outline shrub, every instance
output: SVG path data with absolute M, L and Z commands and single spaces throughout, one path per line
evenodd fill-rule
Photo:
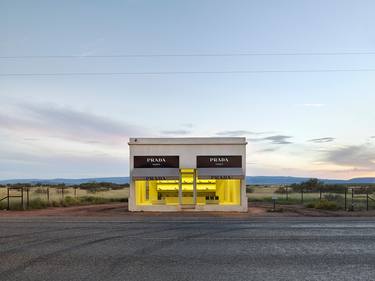
M 67 196 L 64 198 L 63 205 L 65 207 L 79 204 L 80 202 L 76 199 L 70 196 Z
M 60 207 L 61 205 L 62 204 L 58 201 L 53 201 L 49 204 L 53 207 Z
M 108 198 L 89 196 L 84 196 L 79 198 L 79 202 L 83 204 L 103 204 L 113 202 L 128 202 L 128 198 Z
M 282 186 L 278 187 L 278 188 L 275 192 L 275 193 L 282 194 L 286 194 L 287 190 L 287 187 Z
M 129 184 L 115 185 L 114 183 L 111 188 L 113 190 L 118 190 L 122 189 L 129 188 Z
M 314 208 L 318 209 L 327 210 L 338 210 L 339 208 L 336 203 L 331 201 L 326 200 L 322 200 L 316 203 L 315 204 Z
M 48 202 L 44 201 L 39 198 L 35 198 L 37 199 L 30 200 L 29 204 L 29 208 L 32 209 L 40 209 L 47 208 L 49 206 Z
M 39 194 L 47 194 L 47 189 L 40 187 L 39 187 L 35 189 L 34 192 L 34 193 Z
M 253 193 L 254 191 L 254 189 L 250 186 L 246 186 L 246 193 Z
M 112 197 L 111 202 L 128 202 L 128 198 L 113 198 Z
M 4 210 L 8 207 L 7 206 L 5 202 L 0 202 L 0 210 Z
M 102 204 L 110 202 L 110 199 L 103 198 L 101 197 L 88 196 L 84 196 L 80 198 L 80 202 L 82 203 L 97 204 Z
M 305 207 L 310 208 L 315 208 L 315 204 L 317 203 L 311 202 L 305 205 L 307 206 Z

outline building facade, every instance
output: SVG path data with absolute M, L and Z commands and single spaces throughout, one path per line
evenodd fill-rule
M 129 199 L 129 211 L 179 211 L 183 210 L 200 211 L 230 211 L 247 212 L 246 179 L 246 138 L 130 138 L 129 143 L 130 190 Z

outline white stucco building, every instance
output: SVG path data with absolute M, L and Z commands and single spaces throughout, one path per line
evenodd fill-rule
M 247 212 L 246 179 L 246 138 L 234 138 L 130 138 L 129 142 L 130 156 L 129 162 L 130 172 L 130 184 L 129 211 L 179 211 L 183 210 L 200 211 L 230 211 Z

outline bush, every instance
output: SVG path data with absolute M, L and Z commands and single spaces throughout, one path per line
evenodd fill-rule
M 20 203 L 18 202 L 12 202 L 11 200 L 10 205 L 10 210 L 23 210 L 23 209 Z M 0 211 L 3 210 L 7 210 L 7 202 L 3 201 L 1 202 L 0 203 Z
M 110 202 L 112 200 L 100 197 L 88 196 L 84 196 L 80 198 L 80 202 L 82 203 L 97 204 L 102 204 Z
M 120 199 L 116 198 L 112 198 L 111 201 L 112 202 L 128 202 L 128 198 L 118 198 Z
M 317 203 L 311 202 L 305 205 L 307 206 L 305 207 L 310 208 L 315 208 L 315 204 Z
M 129 184 L 115 185 L 114 183 L 111 188 L 113 190 L 118 190 L 126 188 L 129 188 Z
M 331 201 L 326 200 L 322 200 L 314 204 L 314 208 L 318 209 L 327 210 L 338 210 L 339 208 L 336 203 Z
M 41 209 L 49 207 L 49 206 L 48 202 L 44 201 L 39 198 L 31 200 L 30 199 L 29 205 L 29 209 Z
M 280 194 L 286 194 L 287 192 L 287 187 L 282 186 L 278 187 L 278 188 L 275 192 L 275 193 Z
M 57 201 L 52 201 L 50 204 L 50 206 L 55 207 L 61 207 L 61 202 Z
M 6 210 L 7 206 L 5 202 L 0 202 L 0 210 Z
M 80 202 L 76 199 L 70 196 L 66 196 L 64 199 L 63 203 L 61 204 L 65 207 L 74 205 L 78 205 Z
M 254 189 L 250 186 L 246 186 L 246 193 L 253 193 L 254 191 Z
M 340 208 L 336 202 L 325 200 L 327 199 L 322 199 L 324 200 L 318 200 L 310 202 L 309 203 L 305 205 L 305 207 L 310 208 L 318 209 L 323 210 L 332 210 L 330 211 L 339 210 Z
M 34 193 L 39 194 L 47 194 L 47 189 L 40 187 L 39 187 L 35 189 L 34 192 Z

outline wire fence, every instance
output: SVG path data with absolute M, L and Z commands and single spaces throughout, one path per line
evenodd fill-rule
M 272 202 L 276 200 L 277 204 L 298 204 L 313 208 L 333 210 L 349 210 L 354 211 L 371 210 L 375 210 L 375 186 L 345 186 L 333 189 L 328 187 L 323 187 L 315 190 L 297 189 L 287 186 L 247 186 L 247 193 L 249 202 Z M 120 186 L 110 187 L 99 187 L 91 188 L 75 186 L 4 186 L 0 188 L 0 209 L 34 209 L 43 208 L 51 206 L 64 206 L 84 204 L 94 204 L 112 202 L 126 202 L 129 195 L 129 187 Z
M 109 188 L 103 189 L 84 189 L 79 187 L 59 186 L 34 186 L 30 187 L 20 186 L 7 186 L 5 187 L 0 187 L 0 209 L 9 209 L 7 210 L 16 209 L 16 210 L 23 209 L 37 209 L 52 206 L 67 206 L 72 205 L 87 204 L 91 203 L 94 204 L 112 202 L 126 202 L 129 195 L 129 188 L 125 187 L 113 189 Z
M 375 210 L 375 190 L 374 186 L 347 186 L 337 189 L 330 189 L 329 187 L 325 187 L 315 190 L 310 190 L 302 189 L 297 190 L 287 186 L 276 187 L 258 186 L 248 186 L 247 189 L 249 202 L 271 202 L 275 201 L 279 204 L 302 204 L 308 207 L 321 209 L 336 210 L 363 211 L 361 210 Z

